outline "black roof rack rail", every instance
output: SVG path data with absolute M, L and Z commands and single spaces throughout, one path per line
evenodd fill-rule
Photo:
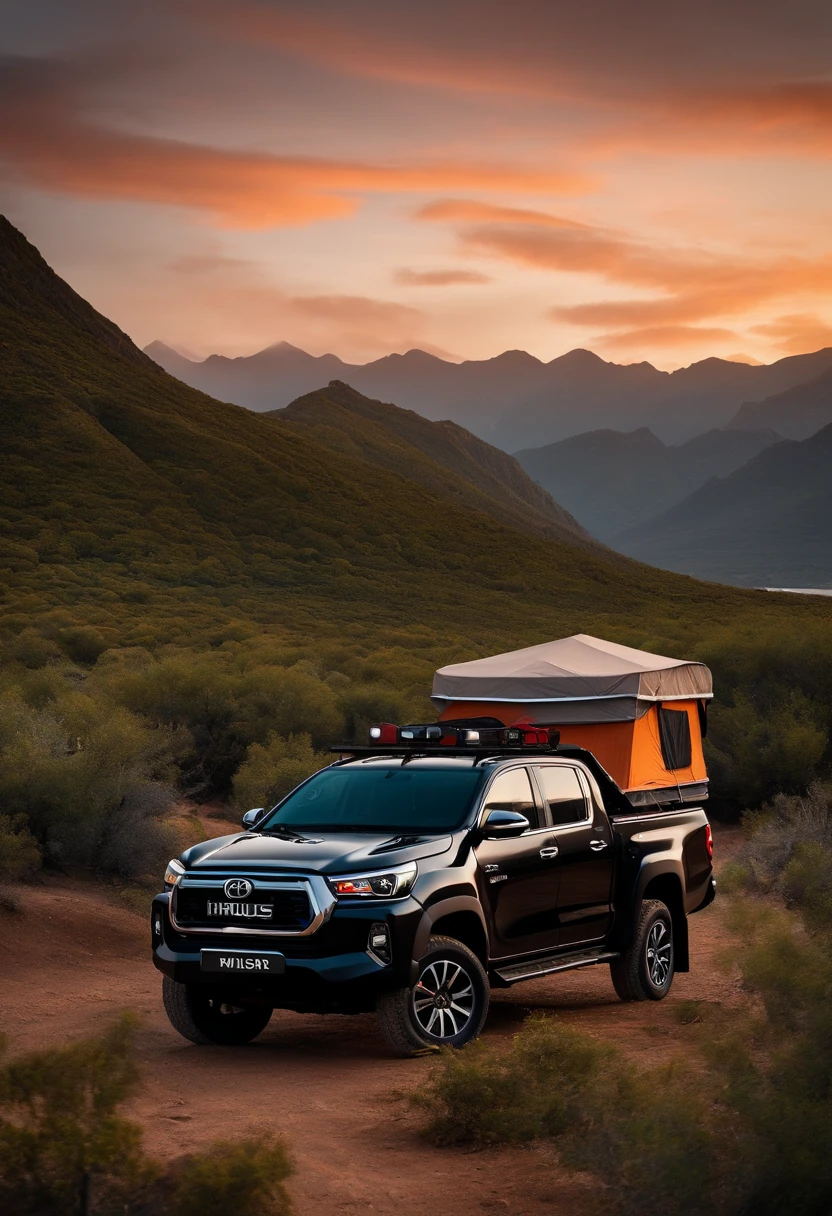
M 544 744 L 518 746 L 477 744 L 449 746 L 436 743 L 427 745 L 422 741 L 417 741 L 412 744 L 403 743 L 384 745 L 342 744 L 328 749 L 333 753 L 361 758 L 379 756 L 421 758 L 475 756 L 479 759 L 492 756 L 535 756 L 556 754 L 558 749 Z

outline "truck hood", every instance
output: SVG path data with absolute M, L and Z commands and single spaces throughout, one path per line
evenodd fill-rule
M 293 872 L 331 874 L 382 870 L 446 852 L 452 846 L 453 836 L 407 836 L 373 835 L 364 833 L 320 834 L 297 832 L 287 836 L 246 832 L 222 837 L 197 844 L 183 853 L 181 859 L 188 870 L 226 868 L 255 870 L 280 868 Z

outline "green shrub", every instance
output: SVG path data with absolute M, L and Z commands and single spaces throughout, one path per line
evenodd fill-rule
M 580 1099 L 591 1077 L 609 1060 L 609 1050 L 582 1033 L 549 1017 L 531 1016 L 507 1053 L 499 1054 L 482 1039 L 460 1051 L 444 1050 L 428 1084 L 412 1097 L 415 1104 L 429 1113 L 424 1132 L 435 1144 L 483 1146 L 498 1143 L 523 1143 L 545 1136 L 557 1136 L 573 1125 L 578 1115 Z
M 332 762 L 332 754 L 315 752 L 308 734 L 284 738 L 274 737 L 265 745 L 255 743 L 249 748 L 245 759 L 234 779 L 233 793 L 235 806 L 242 812 L 255 807 L 271 807 L 312 774 Z
M 787 872 L 798 851 L 804 846 L 814 846 L 824 851 L 832 851 L 832 787 L 817 782 L 812 784 L 805 795 L 778 795 L 760 811 L 746 816 L 744 823 L 748 837 L 735 862 L 747 875 L 746 882 L 750 889 L 784 895 Z M 792 875 L 792 884 L 796 892 L 796 870 Z
M 87 626 L 74 626 L 61 630 L 58 639 L 60 645 L 72 660 L 80 664 L 93 665 L 107 648 L 107 643 L 98 630 Z
M 41 861 L 41 855 L 36 842 L 29 830 L 26 818 L 23 814 L 11 814 L 0 812 L 0 883 L 14 881 L 27 877 L 39 868 Z
M 136 814 L 137 805 L 147 806 L 147 788 L 169 771 L 169 741 L 165 731 L 153 731 L 125 709 L 69 691 L 58 701 L 39 711 L 10 695 L 0 699 L 0 803 L 9 815 L 23 817 L 46 860 L 64 866 L 97 866 L 128 877 L 133 849 L 150 851 L 155 837 L 159 856 L 167 850 L 158 841 L 161 820 Z
M 733 927 L 743 943 L 738 956 L 745 988 L 762 1003 L 764 1018 L 736 1016 L 726 1036 L 711 1043 L 709 1051 L 721 1102 L 738 1124 L 736 1161 L 744 1164 L 744 1211 L 765 1216 L 819 1216 L 832 1208 L 832 977 L 832 953 L 828 931 L 808 936 L 796 919 L 780 909 L 743 900 L 733 911 Z
M 225 1216 L 238 1211 L 248 1216 L 288 1216 L 291 1210 L 290 1200 L 283 1184 L 294 1171 L 281 1141 L 265 1136 L 233 1142 L 217 1141 L 203 1152 L 193 1156 L 182 1165 L 170 1210 L 171 1216 Z
M 584 1091 L 580 1108 L 580 1121 L 564 1148 L 566 1162 L 593 1172 L 606 1184 L 609 1206 L 627 1216 L 689 1216 L 721 1210 L 724 1153 L 731 1153 L 724 1123 L 721 1128 L 708 1100 L 708 1087 L 684 1065 L 676 1063 L 647 1069 L 635 1067 L 618 1057 L 610 1068 L 598 1073 Z
M 135 1090 L 138 1078 L 134 1054 L 135 1020 L 125 1014 L 105 1034 L 65 1047 L 36 1052 L 3 1064 L 0 1070 L 0 1193 L 10 1213 L 86 1213 L 130 1198 L 133 1191 L 148 1182 L 154 1172 L 141 1148 L 141 1128 L 118 1115 L 118 1108 Z

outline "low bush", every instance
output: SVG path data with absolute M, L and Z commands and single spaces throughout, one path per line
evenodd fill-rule
M 65 1047 L 37 1052 L 5 1063 L 0 1070 L 0 1195 L 5 1201 L 7 1211 L 17 1213 L 83 1214 L 126 1202 L 151 1179 L 155 1171 L 143 1152 L 139 1127 L 118 1115 L 118 1108 L 135 1089 L 138 1079 L 133 1047 L 136 1021 L 126 1014 L 103 1035 Z
M 41 861 L 41 855 L 36 842 L 29 829 L 26 816 L 22 814 L 11 814 L 0 812 L 0 883 L 5 883 L 27 877 L 39 868 Z
M 165 1168 L 144 1153 L 140 1126 L 124 1118 L 118 1109 L 135 1092 L 139 1079 L 135 1048 L 136 1019 L 126 1013 L 101 1035 L 66 1046 L 35 1052 L 0 1064 L 0 1208 L 13 1216 L 116 1216 L 133 1212 L 158 1216 L 221 1216 L 238 1211 L 249 1216 L 288 1216 L 292 1208 L 283 1183 L 293 1171 L 284 1145 L 273 1136 L 218 1142 Z
M 272 1137 L 262 1136 L 235 1142 L 219 1141 L 185 1162 L 179 1170 L 173 1201 L 169 1209 L 171 1216 L 226 1216 L 233 1211 L 250 1216 L 286 1216 L 291 1210 L 290 1200 L 283 1184 L 294 1171 L 282 1142 Z
M 828 920 L 819 917 L 808 934 L 799 917 L 781 908 L 747 899 L 736 902 L 732 926 L 740 944 L 732 959 L 739 962 L 742 984 L 754 1003 L 743 1009 L 722 1011 L 696 1030 L 700 1058 L 648 1068 L 631 1064 L 618 1049 L 604 1047 L 585 1034 L 546 1018 L 530 1019 L 506 1052 L 482 1040 L 459 1053 L 443 1053 L 426 1088 L 410 1100 L 427 1113 L 424 1133 L 436 1144 L 474 1146 L 552 1138 L 565 1164 L 594 1174 L 604 1189 L 603 1206 L 624 1216 L 748 1216 L 825 1216 L 832 1208 L 832 945 Z M 685 1001 L 678 1011 L 683 1024 L 700 1022 L 698 1003 Z
M 525 1143 L 544 1136 L 557 1136 L 574 1124 L 579 1115 L 579 1104 L 589 1081 L 609 1058 L 610 1051 L 584 1034 L 546 1016 L 532 1016 L 505 1055 L 496 1054 L 482 1039 L 461 1052 L 446 1049 L 427 1086 L 412 1097 L 417 1106 L 430 1112 L 424 1133 L 437 1145 L 469 1145 L 479 1147 L 496 1143 Z
M 733 864 L 732 878 L 753 891 L 786 895 L 789 881 L 795 894 L 800 884 L 794 865 L 808 865 L 812 850 L 820 850 L 820 857 L 832 850 L 832 786 L 815 781 L 804 795 L 778 794 L 758 812 L 746 815 L 744 822 L 746 840 Z M 786 877 L 791 871 L 791 880 Z

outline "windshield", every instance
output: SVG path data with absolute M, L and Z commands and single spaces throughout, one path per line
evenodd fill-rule
M 322 771 L 287 797 L 258 830 L 278 830 L 282 827 L 336 831 L 356 831 L 401 833 L 446 832 L 454 830 L 463 824 L 482 775 L 478 769 L 447 770 L 379 767 L 331 768 Z

